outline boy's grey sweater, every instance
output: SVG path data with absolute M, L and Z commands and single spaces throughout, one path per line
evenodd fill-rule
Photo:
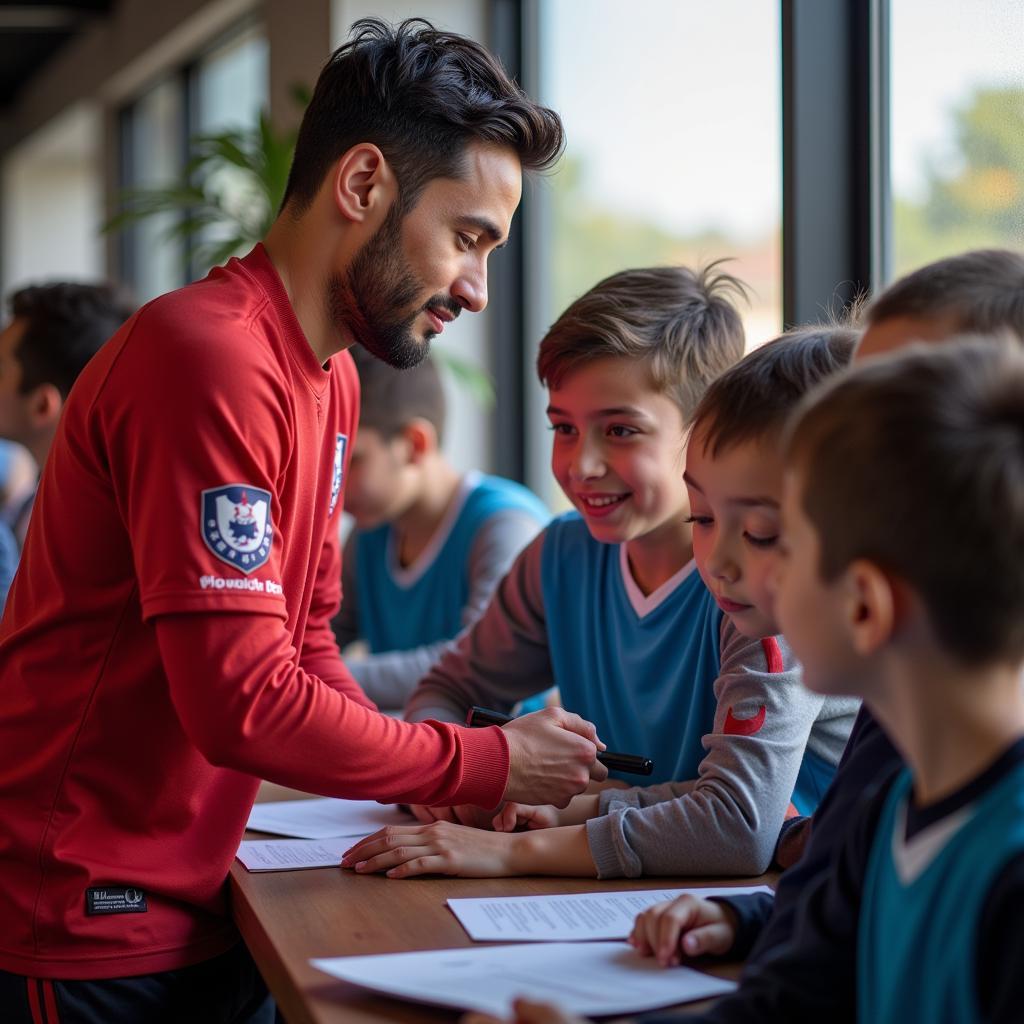
M 696 779 L 602 792 L 599 816 L 586 823 L 589 844 L 600 878 L 648 875 L 758 875 L 768 869 L 806 748 L 837 765 L 859 705 L 854 699 L 824 698 L 803 688 L 800 670 L 780 636 L 785 668 L 782 673 L 769 673 L 762 641 L 741 636 L 726 615 L 721 624 L 720 674 L 714 685 L 717 704 L 713 731 L 702 739 L 706 752 Z M 463 722 L 468 706 L 481 705 L 507 711 L 520 699 L 556 684 L 550 662 L 541 582 L 542 534 L 523 551 L 497 589 L 483 616 L 449 645 L 408 701 L 406 719 Z M 729 708 L 740 718 L 747 708 L 753 713 L 763 705 L 767 709 L 763 727 L 752 737 L 724 733 Z

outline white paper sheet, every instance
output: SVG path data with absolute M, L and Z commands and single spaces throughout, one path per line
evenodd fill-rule
M 773 892 L 768 886 L 750 887 L 715 887 L 638 890 L 539 896 L 447 899 L 448 905 L 471 938 L 477 941 L 568 941 L 625 939 L 631 931 L 637 914 L 653 904 L 688 893 L 701 897 L 759 892 Z
M 387 825 L 409 824 L 415 821 L 412 816 L 398 809 L 396 805 L 381 805 L 374 802 L 325 798 L 259 803 L 254 805 L 248 820 L 247 829 L 305 839 L 319 839 L 339 837 L 364 837 Z
M 503 1016 L 509 1013 L 513 999 L 520 996 L 557 1003 L 564 1011 L 584 1015 L 605 1015 L 633 1013 L 723 994 L 736 988 L 735 983 L 713 977 L 685 967 L 661 968 L 653 958 L 640 956 L 623 943 L 603 942 L 481 947 L 383 955 L 314 959 L 311 965 L 339 979 L 398 998 L 442 1006 L 486 1012 Z
M 353 837 L 342 837 L 334 839 L 312 840 L 292 839 L 270 840 L 242 840 L 236 858 L 251 872 L 278 871 L 340 866 L 341 856 L 352 845 Z

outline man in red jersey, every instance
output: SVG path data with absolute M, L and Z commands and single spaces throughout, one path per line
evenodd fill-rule
M 345 671 L 328 623 L 339 601 L 338 518 L 348 455 L 358 416 L 358 385 L 347 347 L 356 342 L 394 366 L 413 366 L 448 321 L 486 306 L 486 257 L 505 240 L 520 197 L 522 169 L 547 168 L 561 151 L 559 117 L 529 100 L 480 45 L 414 20 L 396 28 L 367 19 L 325 66 L 302 125 L 284 205 L 264 244 L 193 285 L 157 299 L 131 318 L 89 364 L 69 398 L 40 486 L 25 553 L 0 629 L 0 1014 L 5 1021 L 253 1021 L 274 1010 L 226 912 L 225 879 L 261 777 L 327 795 L 427 804 L 497 804 L 502 799 L 564 804 L 592 778 L 603 778 L 593 726 L 559 710 L 540 712 L 499 729 L 467 730 L 439 723 L 413 725 L 380 716 Z

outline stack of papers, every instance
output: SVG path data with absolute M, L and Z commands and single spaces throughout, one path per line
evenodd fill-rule
M 254 804 L 248 820 L 247 829 L 298 838 L 313 839 L 335 838 L 344 836 L 361 837 L 368 835 L 388 825 L 408 824 L 414 820 L 409 814 L 398 809 L 397 805 L 382 805 L 374 802 L 325 798 L 317 798 Z
M 251 872 L 263 872 L 340 866 L 341 856 L 353 843 L 352 836 L 338 839 L 314 840 L 275 840 L 265 841 L 243 840 L 236 855 L 238 860 Z
M 254 805 L 246 827 L 252 830 L 293 837 L 287 840 L 243 840 L 236 856 L 250 872 L 290 870 L 339 866 L 342 854 L 359 839 L 391 824 L 407 824 L 415 819 L 394 805 L 384 806 L 372 802 L 323 798 L 263 803 Z
M 605 1015 L 634 1013 L 724 994 L 733 990 L 736 984 L 685 967 L 661 968 L 653 958 L 641 956 L 620 942 L 498 946 L 311 960 L 313 966 L 334 977 L 368 989 L 402 999 L 505 1016 L 510 1013 L 513 1000 L 520 996 L 555 1003 L 568 1012 L 583 1015 Z
M 471 938 L 477 941 L 565 941 L 625 939 L 632 930 L 635 917 L 649 906 L 688 893 L 704 898 L 772 891 L 768 886 L 681 888 L 600 892 L 538 896 L 447 899 L 448 905 Z

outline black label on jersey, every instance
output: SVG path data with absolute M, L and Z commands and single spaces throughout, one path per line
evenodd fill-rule
M 127 913 L 145 913 L 148 909 L 146 898 L 142 890 L 130 887 L 109 886 L 103 887 L 88 888 L 85 893 L 86 899 L 86 914 L 90 916 Z

